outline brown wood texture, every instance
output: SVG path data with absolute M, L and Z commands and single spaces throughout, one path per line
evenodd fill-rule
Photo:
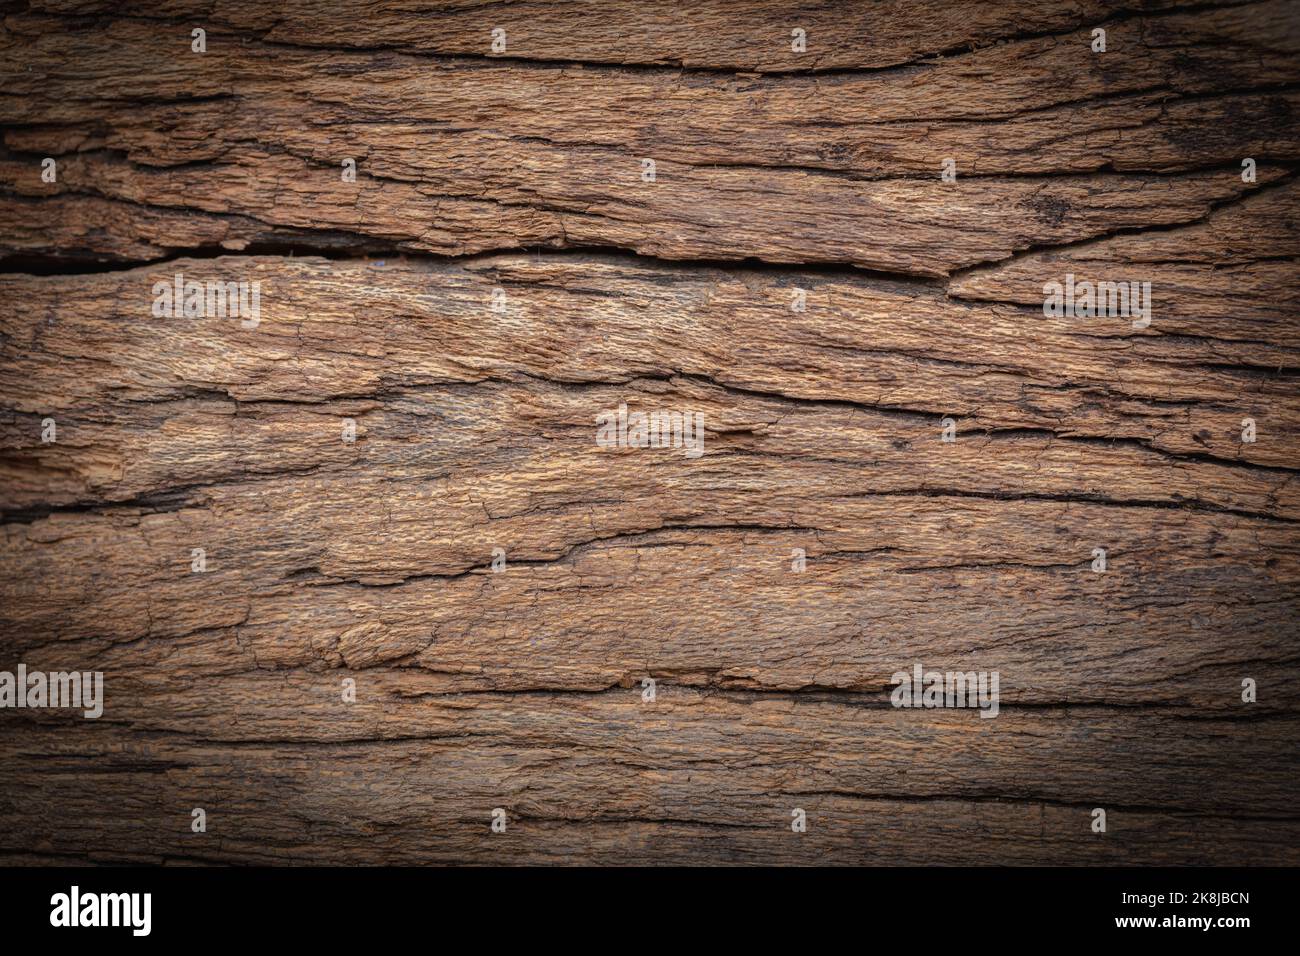
M 1124 3 L 599 3 L 80 2 L 0 3 L 0 669 L 103 671 L 105 713 L 0 708 L 0 860 L 15 863 L 1300 863 L 1300 483 L 1300 125 L 1300 3 Z M 705 450 L 599 447 L 595 416 L 620 406 L 702 412 Z M 1151 282 L 1151 320 L 1044 315 L 1044 284 L 1065 277 Z M 999 672 L 1000 710 L 894 708 L 892 674 L 925 670 Z M 154 283 L 260 282 L 260 318 L 156 315 Z

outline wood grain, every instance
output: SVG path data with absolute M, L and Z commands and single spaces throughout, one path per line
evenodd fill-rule
M 1007 3 L 784 6 L 760 0 L 658 7 L 629 3 L 374 3 L 363 17 L 341 4 L 71 2 L 8 4 L 0 31 L 0 668 L 103 670 L 107 702 L 98 721 L 55 710 L 0 710 L 0 857 L 12 863 L 1293 864 L 1299 862 L 1300 356 L 1297 105 L 1300 4 L 1275 0 L 1243 4 Z M 705 453 L 599 446 L 595 417 L 619 406 L 701 412 Z M 891 707 L 892 674 L 925 669 L 1000 673 L 1000 713 Z M 1153 318 L 1044 316 L 1043 285 L 1065 277 L 1151 282 Z M 155 283 L 260 282 L 260 320 L 155 315 Z M 808 54 L 790 53 L 791 28 L 807 30 Z M 207 29 L 207 53 L 189 51 L 193 26 Z M 193 807 L 207 809 L 208 832 L 190 831 Z M 1107 53 L 1090 51 L 1095 26 L 1107 29 Z M 791 832 L 791 809 L 807 811 L 807 833 Z

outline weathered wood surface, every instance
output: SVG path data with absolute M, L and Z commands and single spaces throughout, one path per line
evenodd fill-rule
M 633 3 L 492 5 L 328 5 L 35 3 L 10 5 L 0 32 L 0 536 L 0 668 L 103 670 L 107 701 L 98 721 L 51 710 L 0 710 L 0 856 L 13 862 L 1300 863 L 1300 643 L 1300 403 L 1298 5 L 944 4 L 823 5 L 800 15 L 754 0 L 663 8 Z M 918 662 L 933 670 L 999 671 L 1000 715 L 891 707 L 890 676 Z M 702 411 L 706 452 L 597 447 L 594 416 L 619 406 Z M 1152 282 L 1153 319 L 1044 317 L 1042 286 L 1065 275 Z M 155 317 L 152 287 L 174 277 L 261 283 L 261 319 Z M 808 30 L 809 53 L 788 54 L 792 26 Z M 192 26 L 207 28 L 208 52 L 189 52 Z M 1093 26 L 1107 28 L 1107 53 L 1088 49 Z M 500 58 L 488 49 L 496 25 L 511 38 Z M 207 809 L 208 832 L 190 832 L 191 808 Z M 808 832 L 790 832 L 793 807 L 808 811 Z M 1090 831 L 1095 807 L 1108 809 L 1108 833 Z M 1258 681 L 1258 701 L 1242 703 L 1242 678 Z
M 852 264 L 881 271 L 940 276 L 1038 246 L 1082 241 L 1122 230 L 1195 221 L 1247 189 L 1224 169 L 1247 155 L 1272 159 L 1260 182 L 1291 173 L 1275 164 L 1300 159 L 1294 86 L 1300 78 L 1300 23 L 1289 1 L 1124 19 L 1109 24 L 1110 54 L 1091 54 L 1088 29 L 1016 41 L 909 69 L 768 77 L 661 69 L 634 72 L 417 56 L 389 50 L 321 51 L 213 31 L 206 55 L 190 54 L 186 29 L 135 19 L 64 20 L 11 18 L 0 56 L 5 114 L 19 128 L 7 133 L 0 182 L 9 187 L 0 222 L 31 223 L 34 197 L 59 196 L 66 201 L 37 208 L 54 220 L 42 230 L 19 227 L 13 250 L 145 258 L 197 241 L 230 249 L 291 237 L 329 249 L 347 236 L 353 244 L 455 255 L 518 247 L 619 247 L 654 256 Z M 65 155 L 58 183 L 42 184 L 34 157 Z M 937 189 L 937 170 L 950 157 L 967 185 Z M 339 181 L 346 157 L 358 163 L 357 183 Z M 656 183 L 641 181 L 641 159 L 656 160 Z M 67 197 L 94 196 L 86 211 Z

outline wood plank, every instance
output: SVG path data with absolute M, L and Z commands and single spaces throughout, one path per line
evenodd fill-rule
M 624 2 L 527 2 L 496 9 L 463 0 L 436 0 L 413 5 L 395 0 L 381 0 L 367 5 L 365 18 L 305 0 L 288 0 L 272 9 L 250 2 L 226 2 L 216 7 L 193 0 L 165 0 L 161 3 L 90 0 L 38 0 L 30 5 L 39 12 L 81 17 L 121 16 L 208 24 L 211 32 L 236 34 L 286 46 L 387 48 L 441 54 L 580 63 L 641 65 L 670 64 L 688 68 L 774 72 L 886 68 L 1029 35 L 1070 31 L 1086 25 L 1175 7 L 1167 0 L 1126 3 L 1121 0 L 1088 0 L 1065 7 L 1042 0 L 968 3 L 959 18 L 934 0 L 837 6 L 819 5 L 793 6 L 768 0 L 704 0 L 671 8 Z M 809 36 L 808 55 L 794 56 L 789 32 L 800 24 Z M 491 30 L 498 25 L 507 31 L 507 49 L 499 55 L 491 51 Z
M 0 38 L 0 669 L 103 672 L 104 715 L 88 720 L 62 709 L 0 709 L 0 858 L 9 863 L 1275 864 L 1300 863 L 1296 734 L 1300 710 L 1300 321 L 1298 287 L 1300 23 L 1295 2 L 902 4 L 606 3 L 375 2 L 363 18 L 339 5 L 39 0 L 5 9 Z M 598 416 L 621 407 L 701 414 L 703 449 L 602 447 Z M 1150 282 L 1150 319 L 1044 314 L 1045 286 L 1066 280 Z M 997 673 L 998 711 L 893 707 L 897 673 Z M 193 282 L 259 282 L 258 317 L 156 312 L 178 275 Z M 809 53 L 788 51 L 794 25 L 808 29 Z M 204 25 L 208 52 L 190 53 L 189 29 Z M 190 831 L 191 808 L 208 809 L 208 833 Z M 488 49 L 493 26 L 508 29 L 507 51 Z M 793 808 L 807 810 L 808 833 L 790 831 Z M 1093 27 L 1107 30 L 1107 52 L 1090 51 Z
M 325 52 L 232 41 L 191 56 L 172 32 L 148 21 L 118 20 L 49 33 L 50 20 L 12 18 L 0 65 L 16 79 L 0 105 L 9 155 L 0 167 L 0 182 L 21 197 L 86 194 L 127 204 L 93 210 L 93 229 L 67 204 L 53 208 L 55 244 L 103 256 L 157 244 L 160 215 L 198 215 L 207 233 L 218 229 L 215 218 L 236 217 L 226 241 L 236 247 L 282 230 L 354 234 L 358 244 L 451 255 L 524 247 L 616 247 L 658 257 L 842 263 L 888 272 L 939 277 L 1045 244 L 1087 240 L 1119 230 L 1192 222 L 1248 190 L 1236 173 L 1243 154 L 1261 160 L 1260 184 L 1277 180 L 1300 155 L 1290 116 L 1300 33 L 1284 2 L 1123 21 L 1112 26 L 1114 48 L 1142 44 L 1142 56 L 1091 54 L 1088 31 L 1007 43 L 942 60 L 923 71 L 737 79 L 726 76 L 436 60 L 385 52 Z M 41 182 L 39 158 L 62 158 L 59 182 Z M 957 162 L 958 182 L 935 189 L 945 157 Z M 349 156 L 358 162 L 357 182 L 343 183 L 340 163 Z M 9 197 L 3 220 L 24 218 L 28 208 Z M 654 183 L 641 179 L 646 157 L 657 163 Z M 151 74 L 122 69 L 123 62 L 154 64 Z M 1069 72 L 1080 82 L 1065 88 L 1048 79 Z M 1278 88 L 1243 98 L 1243 88 Z M 72 74 L 57 65 L 76 59 Z
M 1007 714 L 987 722 L 970 713 L 941 716 L 796 696 L 781 698 L 671 688 L 649 705 L 637 688 L 594 695 L 420 696 L 420 684 L 366 673 L 356 705 L 340 703 L 334 681 L 264 676 L 131 693 L 129 707 L 150 714 L 133 735 L 87 722 L 27 731 L 26 747 L 7 749 L 3 761 L 31 794 L 21 801 L 13 790 L 0 805 L 0 835 L 19 851 L 105 856 L 103 846 L 129 846 L 135 858 L 259 862 L 552 862 L 569 853 L 579 862 L 814 862 L 819 853 L 836 862 L 982 863 L 1001 858 L 1023 863 L 1224 862 L 1243 852 L 1256 862 L 1295 863 L 1293 797 L 1295 720 L 1252 722 L 1246 736 L 1235 723 L 1055 710 Z M 210 806 L 208 833 L 191 833 L 189 810 Z M 808 812 L 809 832 L 795 835 L 789 827 L 793 807 Z M 494 834 L 488 825 L 497 806 L 508 811 L 507 833 Z M 1091 832 L 1092 809 L 1109 807 L 1106 834 Z M 94 792 L 67 784 L 96 767 Z M 52 808 L 53 829 L 36 808 Z
M 149 646 L 176 666 L 223 671 L 235 646 L 244 668 L 406 663 L 433 670 L 443 690 L 606 688 L 641 672 L 719 685 L 879 689 L 908 660 L 1003 662 L 1009 701 L 1134 703 L 1134 665 L 1143 669 L 1141 702 L 1240 710 L 1239 682 L 1263 665 L 1292 672 L 1298 587 L 1294 470 L 1294 440 L 1265 418 L 1266 441 L 1239 443 L 1235 377 L 1202 368 L 1226 346 L 1206 341 L 1189 364 L 1178 409 L 1189 427 L 1218 414 L 1222 455 L 1207 453 L 1194 430 L 1176 439 L 1168 410 L 1174 358 L 1161 347 L 1095 358 L 1096 342 L 997 306 L 970 305 L 964 328 L 1005 324 L 939 359 L 952 305 L 873 280 L 811 275 L 814 307 L 782 314 L 789 282 L 751 271 L 675 270 L 618 259 L 493 259 L 458 265 L 233 259 L 170 264 L 190 276 L 262 276 L 268 288 L 262 322 L 246 331 L 233 319 L 155 319 L 145 313 L 157 271 L 10 280 L 16 297 L 50 301 L 49 309 L 13 318 L 1 373 L 19 411 L 3 432 L 9 445 L 7 578 L 58 582 L 59 602 L 14 602 L 7 624 L 32 649 L 57 636 L 126 664 Z M 619 405 L 699 409 L 705 420 L 704 454 L 598 447 L 595 416 Z M 1016 351 L 1031 382 L 1042 363 L 1097 404 L 1091 436 L 1022 400 L 1027 383 L 1006 357 Z M 982 407 L 951 445 L 940 438 L 943 392 Z M 1294 404 L 1293 377 L 1258 377 L 1271 402 Z M 1265 707 L 1291 707 L 1295 692 L 1274 679 Z M 1142 408 L 1152 421 L 1143 439 L 1117 437 L 1114 422 L 1137 428 Z M 63 439 L 40 444 L 40 420 L 56 414 Z M 496 281 L 511 289 L 506 313 L 487 307 Z M 209 552 L 212 573 L 190 574 L 192 548 Z M 496 576 L 487 566 L 499 546 L 515 570 Z M 1150 398 L 1114 393 L 1130 382 L 1147 382 Z M 1093 548 L 1108 549 L 1108 572 L 1092 572 Z M 99 555 L 114 555 L 114 583 L 106 586 Z M 790 570 L 795 548 L 812 562 L 804 574 Z M 345 418 L 357 422 L 358 442 L 341 440 Z M 574 659 L 574 640 L 594 651 Z

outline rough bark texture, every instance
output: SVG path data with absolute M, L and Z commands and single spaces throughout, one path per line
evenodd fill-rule
M 103 671 L 105 714 L 0 709 L 0 860 L 213 863 L 1300 863 L 1300 482 L 1300 180 L 1300 4 L 820 3 L 437 3 L 71 2 L 0 4 L 0 669 Z M 619 407 L 701 411 L 705 452 L 598 447 L 595 416 Z M 998 671 L 1001 711 L 894 708 L 891 677 L 919 662 L 929 671 Z M 1065 277 L 1151 282 L 1152 320 L 1043 315 L 1044 284 Z M 157 316 L 154 285 L 186 280 L 261 283 L 260 318 Z M 791 52 L 791 29 L 806 30 L 808 52 Z

